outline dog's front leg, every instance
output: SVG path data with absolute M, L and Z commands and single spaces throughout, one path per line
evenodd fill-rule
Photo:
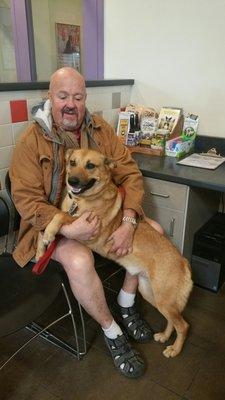
M 41 258 L 39 257 L 42 257 L 45 252 L 46 248 L 46 247 L 43 241 L 43 236 L 42 232 L 39 232 L 38 236 L 37 247 L 35 258 L 36 262 Z
M 61 227 L 65 224 L 70 224 L 74 221 L 74 217 L 66 213 L 62 212 L 60 212 L 55 215 L 52 220 L 47 226 L 45 229 L 42 240 L 45 246 L 47 246 L 54 240 L 56 235 L 59 231 Z

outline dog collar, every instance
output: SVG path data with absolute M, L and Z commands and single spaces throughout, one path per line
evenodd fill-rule
M 74 216 L 76 214 L 78 207 L 78 205 L 74 200 L 68 211 L 68 214 L 72 216 Z

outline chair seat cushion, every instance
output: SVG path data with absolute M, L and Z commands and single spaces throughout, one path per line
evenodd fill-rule
M 63 279 L 60 270 L 60 266 L 56 261 L 51 261 L 43 274 L 39 276 L 33 274 L 32 269 L 33 263 L 30 262 L 27 266 L 23 268 L 19 267 L 10 254 L 6 253 L 0 254 L 0 336 L 5 336 L 25 326 L 39 317 L 51 304 L 57 296 L 60 290 Z

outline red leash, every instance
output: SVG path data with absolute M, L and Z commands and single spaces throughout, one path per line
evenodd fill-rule
M 42 257 L 39 259 L 37 263 L 33 266 L 32 271 L 34 274 L 39 275 L 43 273 L 47 266 L 51 258 L 52 254 L 61 238 L 63 237 L 59 235 L 55 237 L 55 239 L 49 246 L 46 250 Z M 125 195 L 125 189 L 121 186 L 120 187 L 119 185 L 118 190 L 121 195 L 122 199 L 123 202 Z
M 51 258 L 52 254 L 56 247 L 58 243 L 62 236 L 58 235 L 55 239 L 49 246 L 46 250 L 42 257 L 39 259 L 37 263 L 33 266 L 32 271 L 34 274 L 39 275 L 43 273 L 47 266 Z

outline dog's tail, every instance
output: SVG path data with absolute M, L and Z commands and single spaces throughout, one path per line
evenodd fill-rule
M 184 257 L 182 261 L 183 263 L 184 274 L 183 277 L 183 284 L 179 285 L 180 287 L 179 293 L 177 293 L 177 304 L 180 312 L 182 312 L 185 307 L 191 292 L 193 288 L 193 284 L 191 272 L 191 267 L 187 259 L 185 258 Z

